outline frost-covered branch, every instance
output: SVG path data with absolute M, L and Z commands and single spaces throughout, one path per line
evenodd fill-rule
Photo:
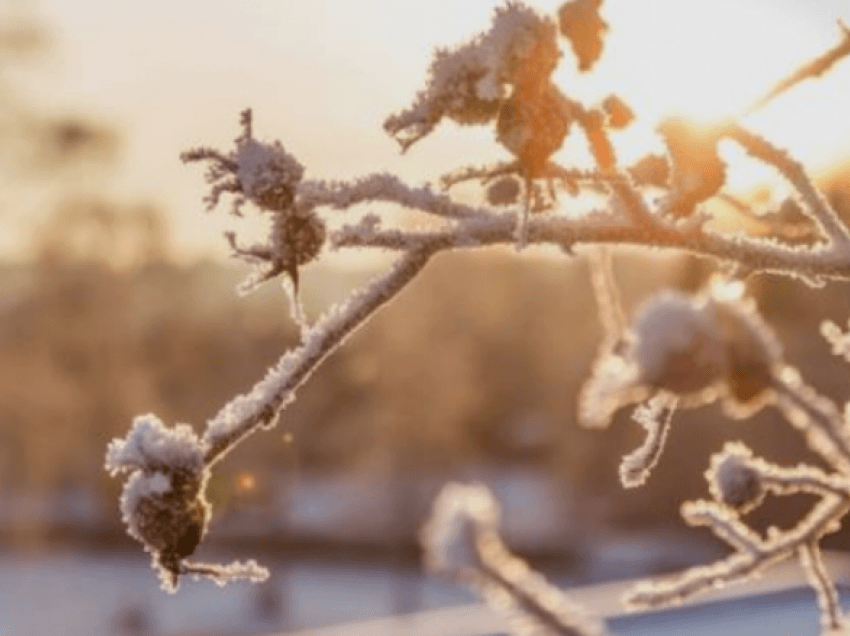
M 180 576 L 259 580 L 269 574 L 253 561 L 222 566 L 188 561 L 205 535 L 211 512 L 204 491 L 214 465 L 251 433 L 275 424 L 302 384 L 352 333 L 401 292 L 438 252 L 502 245 L 555 245 L 571 256 L 576 246 L 599 246 L 591 272 L 606 335 L 590 377 L 579 395 L 579 418 L 584 425 L 603 429 L 621 407 L 635 407 L 633 417 L 646 431 L 645 443 L 624 458 L 619 469 L 624 487 L 642 486 L 661 457 L 676 412 L 720 401 L 729 417 L 745 418 L 764 408 L 776 407 L 828 467 L 780 467 L 764 461 L 740 443 L 731 443 L 713 457 L 707 473 L 711 501 L 686 502 L 681 511 L 688 524 L 708 527 L 733 550 L 727 558 L 636 589 L 627 600 L 634 606 L 652 606 L 682 601 L 690 595 L 752 576 L 779 560 L 799 555 L 817 592 L 825 629 L 836 630 L 844 624 L 835 589 L 820 557 L 819 539 L 835 530 L 850 508 L 850 414 L 808 386 L 785 358 L 780 343 L 745 292 L 745 278 L 752 273 L 782 274 L 813 284 L 850 279 L 850 233 L 846 223 L 815 186 L 802 165 L 785 152 L 731 120 L 704 127 L 676 117 L 661 122 L 657 129 L 667 155 L 648 154 L 632 166 L 620 165 L 613 132 L 630 126 L 635 114 L 614 92 L 597 104 L 585 104 L 564 92 L 552 79 L 560 58 L 559 35 L 566 39 L 580 73 L 589 72 L 601 56 L 608 26 L 601 13 L 602 0 L 570 0 L 549 17 L 516 0 L 498 6 L 487 29 L 461 45 L 436 51 L 424 88 L 402 109 L 387 118 L 383 126 L 405 152 L 448 119 L 463 125 L 488 126 L 511 159 L 491 165 L 448 170 L 440 183 L 446 191 L 460 182 L 477 181 L 486 189 L 481 205 L 460 202 L 429 185 L 408 184 L 393 174 L 375 173 L 347 181 L 306 179 L 307 169 L 277 141 L 257 140 L 250 109 L 241 113 L 241 132 L 228 152 L 202 147 L 183 153 L 183 161 L 206 165 L 208 210 L 229 198 L 233 215 L 253 209 L 269 221 L 266 241 L 245 246 L 233 232 L 226 236 L 233 254 L 255 266 L 242 291 L 283 275 L 302 337 L 248 392 L 226 402 L 200 436 L 185 423 L 169 428 L 153 415 L 138 416 L 126 437 L 112 442 L 107 453 L 107 471 L 126 477 L 120 508 L 129 533 L 149 551 L 167 589 L 175 590 Z M 584 636 L 603 633 L 605 628 L 507 550 L 498 535 L 498 506 L 484 487 L 449 485 L 438 498 L 423 537 L 427 565 L 473 588 L 507 618 L 513 632 Z M 816 238 L 794 247 L 777 230 L 772 238 L 718 230 L 711 201 L 731 198 L 724 190 L 730 168 L 717 151 L 721 140 L 732 140 L 758 161 L 774 168 L 796 191 L 789 205 Z M 608 251 L 616 246 L 677 250 L 714 260 L 739 277 L 721 276 L 696 295 L 665 290 L 646 301 L 627 325 L 613 278 Z M 326 249 L 364 248 L 397 254 L 392 266 L 311 325 L 305 319 L 298 300 L 300 269 L 322 258 Z M 761 504 L 766 493 L 783 496 L 803 492 L 817 500 L 792 529 L 759 534 L 748 525 L 744 515 Z M 776 86 L 766 100 L 830 68 L 850 51 L 850 35 L 844 41 Z M 552 157 L 577 129 L 596 164 L 592 170 L 558 164 Z M 359 209 L 376 201 L 429 215 L 427 226 L 413 227 L 404 216 Z M 835 353 L 850 361 L 850 336 L 831 322 L 822 328 Z M 570 209 L 577 194 L 592 194 L 597 207 L 578 216 Z
M 362 289 L 357 290 L 341 305 L 336 305 L 305 333 L 299 346 L 285 355 L 249 393 L 238 396 L 224 406 L 208 424 L 202 439 L 205 465 L 210 465 L 250 433 L 260 428 L 274 425 L 281 409 L 290 402 L 296 389 L 306 381 L 321 361 L 382 306 L 388 302 L 418 274 L 434 252 L 424 247 L 407 254 L 398 260 L 389 273 Z
M 749 110 L 753 111 L 759 109 L 783 93 L 805 80 L 819 77 L 828 71 L 837 63 L 850 54 L 850 29 L 844 24 L 839 22 L 841 34 L 841 41 L 833 47 L 813 60 L 805 64 L 793 73 L 779 82 L 763 97 L 756 102 Z
M 683 506 L 682 515 L 689 524 L 697 526 L 707 526 L 721 538 L 737 549 L 732 555 L 711 565 L 694 567 L 677 576 L 668 579 L 641 583 L 624 597 L 624 603 L 632 608 L 660 606 L 679 603 L 694 595 L 747 579 L 768 567 L 797 553 L 802 548 L 841 527 L 837 523 L 850 509 L 850 501 L 845 497 L 827 496 L 815 505 L 808 515 L 789 531 L 779 532 L 768 538 L 760 538 L 727 507 L 713 502 L 690 502 Z
M 434 502 L 432 515 L 421 531 L 425 565 L 433 571 L 452 578 L 476 591 L 493 609 L 505 617 L 513 633 L 520 635 L 563 636 L 601 636 L 607 632 L 602 622 L 589 614 L 565 594 L 528 567 L 526 563 L 509 552 L 498 534 L 499 506 L 487 488 L 481 485 L 467 485 L 452 483 L 445 486 Z
M 739 265 L 749 273 L 761 272 L 786 275 L 817 283 L 826 279 L 850 281 L 850 251 L 833 247 L 792 248 L 773 241 L 717 234 L 685 224 L 683 229 L 676 225 L 657 225 L 654 232 L 649 233 L 644 225 L 635 225 L 608 211 L 598 210 L 578 219 L 551 215 L 532 215 L 527 222 L 527 244 L 551 244 L 570 249 L 576 245 L 587 244 L 624 245 L 674 249 Z M 465 220 L 454 226 L 422 232 L 406 232 L 404 246 L 418 242 L 440 244 L 446 249 L 514 243 L 516 214 L 483 211 L 478 217 Z M 369 247 L 398 249 L 397 230 L 386 230 L 363 236 L 362 232 L 338 234 L 335 243 L 338 247 Z
M 381 201 L 395 203 L 408 209 L 415 210 L 451 219 L 462 219 L 473 218 L 480 214 L 480 209 L 453 201 L 448 195 L 431 191 L 430 187 L 412 187 L 405 184 L 396 176 L 388 174 L 374 174 L 349 183 L 338 181 L 333 182 L 315 181 L 302 182 L 297 189 L 297 195 L 306 206 L 327 206 L 333 209 L 344 210 L 363 202 L 376 202 Z

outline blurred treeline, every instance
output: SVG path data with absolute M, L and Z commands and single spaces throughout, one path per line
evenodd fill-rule
M 584 259 L 532 253 L 519 258 L 509 250 L 443 256 L 321 366 L 274 431 L 258 434 L 226 459 L 210 491 L 219 502 L 262 500 L 264 489 L 275 480 L 316 472 L 350 475 L 423 476 L 440 482 L 462 474 L 471 465 L 531 467 L 573 492 L 576 511 L 586 522 L 629 527 L 674 523 L 680 501 L 703 495 L 707 457 L 731 437 L 741 437 L 769 459 L 786 462 L 811 460 L 799 435 L 769 410 L 746 422 L 730 422 L 715 407 L 677 416 L 665 455 L 645 489 L 623 492 L 616 480 L 618 459 L 641 441 L 640 429 L 622 412 L 610 431 L 582 431 L 576 423 L 576 398 L 602 336 Z M 157 210 L 145 206 L 121 208 L 96 200 L 77 201 L 63 205 L 37 238 L 34 263 L 0 267 L 0 492 L 50 497 L 72 486 L 96 493 L 117 524 L 116 485 L 101 468 L 108 440 L 125 433 L 134 415 L 152 410 L 169 423 L 190 421 L 198 430 L 231 397 L 248 389 L 297 337 L 282 290 L 273 282 L 254 295 L 240 300 L 233 291 L 244 270 L 213 261 L 181 266 L 168 257 L 166 226 Z M 780 333 L 791 362 L 799 365 L 813 386 L 836 398 L 846 395 L 847 369 L 831 356 L 817 329 L 823 317 L 843 322 L 850 314 L 847 286 L 832 284 L 818 291 L 786 279 L 760 278 L 751 285 L 768 319 Z M 696 289 L 710 272 L 703 263 L 683 257 L 619 254 L 614 265 L 628 311 L 661 285 Z M 305 281 L 305 302 L 317 312 L 324 279 L 356 281 L 364 276 L 313 267 Z M 782 510 L 790 516 L 795 508 L 783 503 Z
M 570 494 L 571 514 L 588 528 L 678 525 L 678 504 L 707 492 L 702 475 L 710 456 L 730 437 L 743 439 L 767 459 L 783 462 L 812 461 L 799 435 L 769 410 L 746 422 L 729 422 L 715 407 L 677 416 L 665 454 L 645 489 L 623 492 L 616 477 L 619 459 L 641 442 L 641 429 L 623 411 L 609 431 L 584 431 L 576 425 L 576 401 L 602 337 L 585 259 L 528 250 L 520 257 L 506 249 L 441 256 L 404 292 L 321 366 L 273 431 L 256 434 L 222 463 L 209 489 L 219 515 L 236 506 L 272 505 L 276 483 L 291 483 L 306 474 L 363 475 L 396 484 L 421 478 L 435 484 L 466 475 L 476 465 L 496 470 L 523 467 L 543 476 Z M 106 444 L 125 434 L 134 416 L 151 410 L 168 423 L 191 422 L 197 429 L 236 393 L 248 390 L 297 338 L 282 290 L 273 282 L 249 298 L 239 299 L 233 289 L 246 272 L 237 266 L 211 261 L 181 266 L 170 253 L 167 223 L 156 206 L 117 204 L 97 194 L 97 179 L 80 181 L 76 167 L 93 158 L 103 166 L 115 161 L 120 139 L 108 127 L 75 115 L 40 112 L 8 86 L 5 67 L 42 51 L 48 38 L 35 23 L 0 23 L 0 167 L 5 174 L 59 193 L 51 215 L 31 236 L 32 260 L 0 265 L 0 523 L 14 522 L 21 497 L 49 503 L 64 493 L 86 493 L 102 509 L 97 517 L 118 533 L 118 484 L 102 470 Z M 847 285 L 831 284 L 821 291 L 785 279 L 759 278 L 751 289 L 784 341 L 789 357 L 822 392 L 841 399 L 847 392 L 847 367 L 831 357 L 817 330 L 823 317 L 843 323 L 850 313 Z M 662 285 L 696 290 L 711 274 L 707 264 L 688 257 L 618 251 L 615 268 L 628 312 Z M 365 274 L 332 270 L 319 264 L 306 268 L 304 301 L 315 313 L 326 303 L 327 287 L 350 287 L 364 281 Z M 849 165 L 826 176 L 823 184 L 838 204 L 850 200 Z M 393 504 L 408 512 L 411 541 L 423 511 L 406 505 L 403 488 Z M 805 240 L 806 221 L 786 208 L 792 222 L 788 240 Z M 791 518 L 802 509 L 784 501 L 770 512 Z M 765 223 L 750 219 L 756 231 Z

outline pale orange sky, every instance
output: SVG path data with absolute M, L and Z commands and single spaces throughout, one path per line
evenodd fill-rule
M 105 185 L 123 200 L 144 199 L 159 202 L 170 214 L 176 246 L 186 254 L 228 253 L 220 235 L 225 215 L 203 216 L 200 201 L 205 191 L 200 169 L 180 165 L 178 152 L 197 144 L 227 148 L 238 132 L 237 113 L 248 105 L 255 111 L 255 130 L 260 137 L 277 138 L 306 165 L 311 176 L 343 177 L 389 169 L 413 181 L 423 181 L 458 166 L 506 157 L 487 131 L 443 126 L 403 157 L 380 128 L 385 115 L 408 104 L 423 82 L 432 46 L 458 43 L 488 24 L 493 0 L 109 0 L 39 0 L 38 13 L 56 29 L 55 57 L 40 73 L 50 86 L 44 93 L 50 102 L 105 119 L 121 130 L 126 145 L 120 168 L 109 174 Z M 639 123 L 620 140 L 624 160 L 637 156 L 657 142 L 651 130 L 660 117 L 677 112 L 705 117 L 738 112 L 789 71 L 838 42 L 837 18 L 850 18 L 850 4 L 837 0 L 605 0 L 603 12 L 611 27 L 604 56 L 596 71 L 585 77 L 574 74 L 568 53 L 559 72 L 564 91 L 591 102 L 617 91 L 638 111 Z M 850 152 L 850 63 L 846 61 L 824 80 L 803 85 L 747 121 L 816 169 Z M 581 143 L 567 145 L 561 160 L 581 160 Z M 734 178 L 744 187 L 756 176 L 745 171 Z M 552 12 L 559 2 L 542 1 L 530 3 Z

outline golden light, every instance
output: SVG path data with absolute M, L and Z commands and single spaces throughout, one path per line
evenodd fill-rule
M 60 30 L 61 70 L 48 78 L 46 94 L 109 116 L 109 121 L 128 126 L 125 158 L 110 178 L 110 187 L 130 197 L 154 198 L 173 213 L 174 244 L 183 251 L 227 253 L 220 236 L 226 227 L 224 214 L 199 217 L 199 175 L 178 167 L 177 154 L 198 142 L 223 148 L 233 140 L 235 114 L 248 105 L 256 110 L 259 135 L 279 139 L 309 167 L 311 176 L 342 178 L 386 169 L 412 182 L 421 182 L 458 166 L 507 158 L 489 129 L 442 125 L 428 141 L 402 157 L 380 128 L 384 116 L 407 105 L 424 85 L 433 48 L 464 43 L 488 27 L 493 9 L 505 0 L 388 0 L 289 2 L 246 2 L 210 0 L 200 12 L 195 4 L 153 0 L 138 5 L 100 0 L 45 0 L 38 5 Z M 625 165 L 662 146 L 653 129 L 660 120 L 676 114 L 707 122 L 741 114 L 776 82 L 838 41 L 836 20 L 849 17 L 847 0 L 776 1 L 756 0 L 604 0 L 602 12 L 610 27 L 601 61 L 589 74 L 576 73 L 568 44 L 556 79 L 567 94 L 591 106 L 613 92 L 624 98 L 637 113 L 637 123 L 613 137 Z M 812 168 L 823 168 L 848 154 L 850 134 L 850 61 L 842 62 L 824 78 L 804 84 L 743 121 Z M 764 180 L 736 161 L 729 185 L 740 191 Z M 588 160 L 581 141 L 573 134 L 559 158 L 566 166 Z M 564 0 L 523 0 L 552 16 Z
M 235 482 L 237 491 L 241 494 L 248 494 L 252 492 L 256 489 L 256 478 L 251 472 L 242 472 L 237 475 Z
M 627 131 L 615 134 L 614 142 L 624 165 L 662 147 L 654 129 L 660 121 L 676 115 L 696 122 L 710 124 L 730 118 L 740 121 L 787 149 L 810 167 L 821 168 L 847 154 L 848 128 L 842 123 L 850 92 L 843 88 L 850 74 L 850 60 L 820 79 L 803 84 L 750 115 L 746 111 L 776 83 L 839 42 L 837 22 L 848 6 L 827 0 L 798 6 L 786 3 L 720 0 L 705 2 L 690 0 L 643 2 L 608 0 L 603 5 L 603 13 L 610 26 L 604 53 L 597 67 L 585 76 L 572 71 L 572 59 L 567 55 L 558 71 L 558 80 L 564 91 L 593 105 L 612 92 L 622 96 L 637 114 L 636 123 Z M 722 153 L 731 167 L 727 186 L 734 191 L 748 190 L 774 176 L 754 162 L 743 161 L 741 152 L 723 146 Z M 576 147 L 566 149 L 558 158 L 569 164 Z M 831 125 L 839 136 L 826 133 Z

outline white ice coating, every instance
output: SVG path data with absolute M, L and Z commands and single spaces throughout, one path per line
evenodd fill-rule
M 151 413 L 135 417 L 130 431 L 124 439 L 114 439 L 109 445 L 106 458 L 106 468 L 111 474 L 142 469 L 154 470 L 158 467 L 177 467 L 195 471 L 199 470 L 203 464 L 203 453 L 200 441 L 189 424 L 178 424 L 172 428 L 165 426 L 159 418 Z
M 304 170 L 303 166 L 290 154 L 286 152 L 279 141 L 270 144 L 251 139 L 239 138 L 234 158 L 238 165 L 237 176 L 242 187 L 243 193 L 249 198 L 261 195 L 271 187 L 289 186 L 293 187 L 301 180 Z

